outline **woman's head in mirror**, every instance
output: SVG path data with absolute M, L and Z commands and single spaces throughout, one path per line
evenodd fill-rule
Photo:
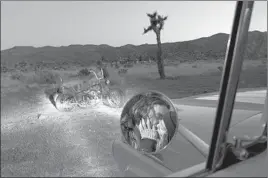
M 140 151 L 144 151 L 150 153 L 159 151 L 166 147 L 173 137 L 177 128 L 178 124 L 178 120 L 176 110 L 173 105 L 171 101 L 167 97 L 160 93 L 156 92 L 145 92 L 137 95 L 133 97 L 128 101 L 123 110 L 121 117 L 121 125 L 122 133 L 126 142 L 136 149 Z

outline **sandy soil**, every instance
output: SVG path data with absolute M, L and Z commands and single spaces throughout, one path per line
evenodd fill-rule
M 72 113 L 59 113 L 49 102 L 44 96 L 43 92 L 37 91 L 20 92 L 16 92 L 1 98 L 3 104 L 1 110 L 1 175 L 4 176 L 93 176 L 117 176 L 119 175 L 111 153 L 111 146 L 114 139 L 119 137 L 118 121 L 120 110 L 113 110 L 103 106 L 94 110 L 83 110 Z
M 120 137 L 119 123 L 120 109 L 113 109 L 103 106 L 93 109 L 82 110 L 71 113 L 61 113 L 57 111 L 45 96 L 44 89 L 40 89 L 37 84 L 26 84 L 22 81 L 10 80 L 7 73 L 6 76 L 1 76 L 1 176 L 84 176 L 88 177 L 95 176 L 121 176 L 111 154 L 111 147 L 114 140 Z M 196 94 L 217 91 L 219 87 L 221 74 L 217 67 L 222 65 L 222 63 L 213 63 L 200 62 L 193 64 L 181 64 L 177 66 L 170 66 L 166 68 L 167 74 L 172 77 L 166 80 L 155 79 L 158 77 L 157 71 L 155 66 L 138 66 L 130 69 L 124 80 L 124 88 L 129 88 L 128 98 L 136 92 L 143 90 L 151 89 L 158 90 L 165 93 L 171 98 L 179 98 Z M 241 76 L 240 88 L 246 88 L 263 87 L 267 86 L 267 71 L 266 66 L 261 63 L 255 62 L 248 62 L 244 67 L 244 71 Z M 65 71 L 64 73 L 74 74 L 74 71 Z

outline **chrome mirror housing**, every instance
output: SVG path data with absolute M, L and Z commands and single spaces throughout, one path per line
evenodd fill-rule
M 155 91 L 146 91 L 138 94 L 132 97 L 125 105 L 122 111 L 120 120 L 120 124 L 123 142 L 127 143 L 136 150 L 148 153 L 157 153 L 166 148 L 172 140 L 178 129 L 178 118 L 177 111 L 170 99 L 162 93 Z

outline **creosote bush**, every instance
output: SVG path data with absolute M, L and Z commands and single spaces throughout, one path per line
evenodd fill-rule
M 127 74 L 128 70 L 129 69 L 120 69 L 119 68 L 118 73 L 120 76 Z
M 34 83 L 43 84 L 56 84 L 60 82 L 60 75 L 56 73 L 54 73 L 51 71 L 36 71 L 35 74 L 34 79 Z
M 15 73 L 13 74 L 9 77 L 13 80 L 21 80 L 22 76 L 22 75 L 18 73 Z
M 76 75 L 81 76 L 89 76 L 90 75 L 90 71 L 86 68 L 82 69 L 78 72 L 78 74 Z

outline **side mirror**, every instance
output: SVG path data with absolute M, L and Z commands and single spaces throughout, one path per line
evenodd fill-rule
M 179 123 L 178 117 L 176 109 L 171 101 L 168 97 L 161 93 L 156 91 L 150 91 L 146 92 L 140 93 L 131 98 L 125 105 L 122 111 L 120 121 L 121 130 L 123 142 L 130 145 L 130 146 L 139 151 L 142 151 L 148 153 L 157 153 L 166 148 L 172 140 L 178 129 Z

